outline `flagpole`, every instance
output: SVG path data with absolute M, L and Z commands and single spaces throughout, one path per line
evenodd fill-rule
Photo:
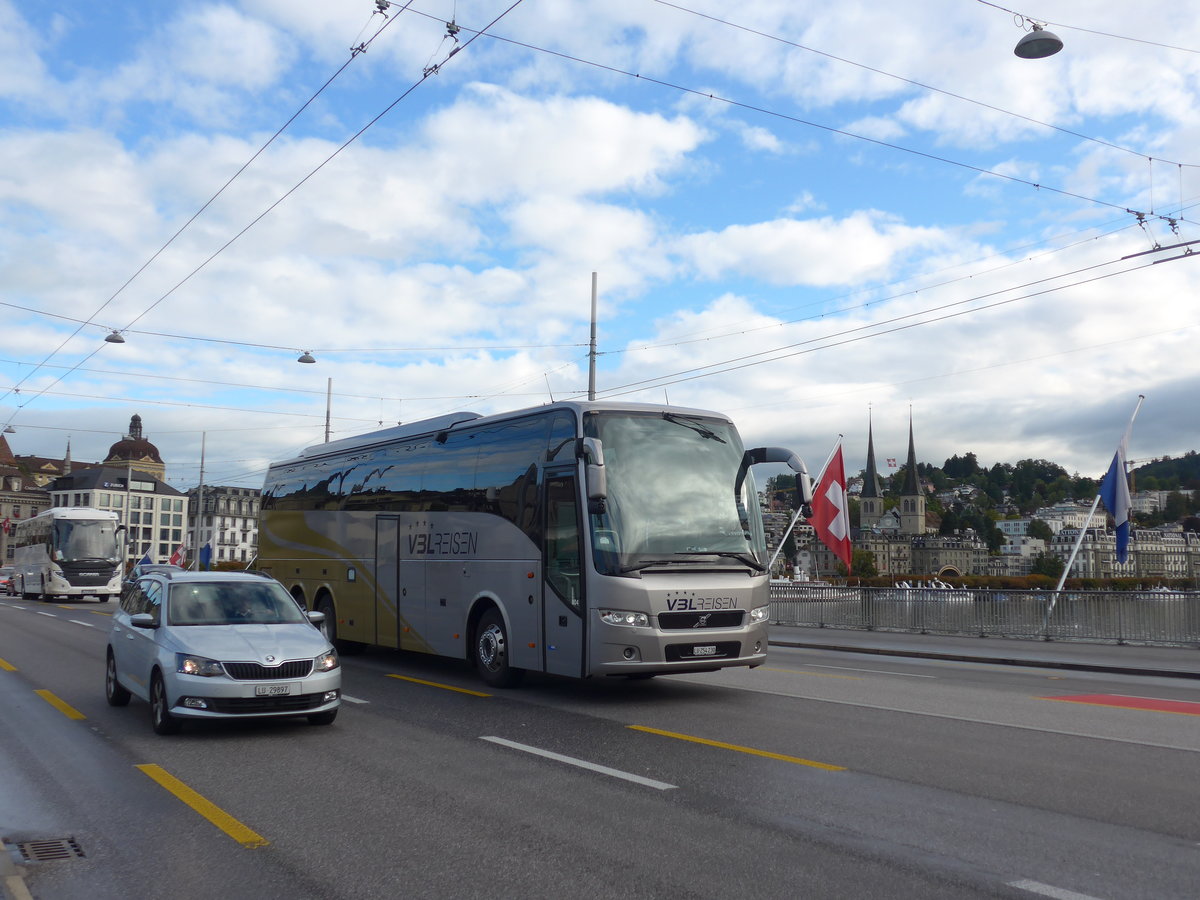
M 790 523 L 768 565 L 767 569 L 769 573 L 777 559 L 788 537 L 791 533 L 802 511 L 803 505 L 795 511 Z M 825 473 L 825 471 L 835 455 L 842 442 L 843 435 L 839 434 L 838 439 L 833 450 L 829 455 L 822 468 L 814 484 L 819 484 Z
M 1065 565 L 1055 590 L 1051 597 L 1043 622 L 1043 633 L 1047 630 L 1051 615 L 1085 537 L 1092 518 L 1097 509 L 1102 496 L 1098 491 Z M 1139 394 L 1137 403 L 1118 448 L 1123 469 L 1129 441 L 1134 421 L 1144 400 L 1144 395 Z M 1127 472 L 1121 471 L 1121 477 L 1127 477 Z

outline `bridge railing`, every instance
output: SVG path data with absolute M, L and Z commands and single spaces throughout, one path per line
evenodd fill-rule
M 1200 647 L 1200 592 L 1145 591 L 1139 592 L 1063 591 L 1055 600 L 1053 591 L 982 590 L 951 588 L 877 588 L 778 582 L 771 584 L 771 623 L 782 625 L 1071 641 Z

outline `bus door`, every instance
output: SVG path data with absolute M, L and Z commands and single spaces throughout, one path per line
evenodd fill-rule
M 585 673 L 585 605 L 579 490 L 575 468 L 546 471 L 544 485 L 545 495 L 543 541 L 543 643 L 546 672 L 582 678 Z
M 375 588 L 376 644 L 404 649 L 414 649 L 424 611 L 424 576 L 423 563 L 402 557 L 400 520 L 398 516 L 379 515 L 376 519 L 376 555 Z

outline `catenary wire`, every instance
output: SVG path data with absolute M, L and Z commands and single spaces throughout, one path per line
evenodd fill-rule
M 45 357 L 43 363 L 47 362 L 65 347 L 67 343 L 89 324 L 158 258 L 234 182 L 325 90 L 345 69 L 358 53 L 352 51 L 350 56 L 327 80 L 220 188 L 189 218 L 112 294 L 100 305 L 92 315 Z M 385 23 L 363 46 L 372 43 L 393 20 L 385 16 Z M 32 377 L 40 366 L 34 368 L 25 378 Z M 6 394 L 0 398 L 2 403 L 10 394 Z M 407 0 L 406 8 L 414 0 Z M 83 360 L 90 359 L 93 353 Z M 24 383 L 24 378 L 17 386 Z

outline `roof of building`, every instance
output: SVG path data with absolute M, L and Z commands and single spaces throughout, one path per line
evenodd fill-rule
M 126 436 L 112 445 L 104 463 L 109 463 L 117 461 L 150 461 L 163 464 L 158 448 L 143 436 L 141 416 L 135 414 L 131 417 L 129 432 Z

